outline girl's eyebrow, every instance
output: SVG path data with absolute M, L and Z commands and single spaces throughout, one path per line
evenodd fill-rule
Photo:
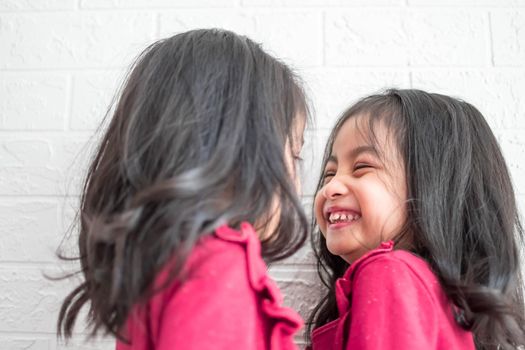
M 353 149 L 348 153 L 348 157 L 352 159 L 357 157 L 359 155 L 365 153 L 369 153 L 375 156 L 379 155 L 377 151 L 373 146 L 367 145 L 363 146 L 360 146 Z M 338 165 L 338 161 L 336 156 L 332 154 L 327 158 L 327 163 L 332 162 Z
M 349 157 L 354 158 L 355 158 L 359 155 L 365 153 L 369 153 L 375 156 L 379 155 L 376 149 L 376 148 L 370 145 L 363 145 L 365 146 L 360 146 L 355 148 L 351 151 L 349 153 Z
M 336 164 L 338 163 L 337 158 L 335 155 L 330 155 L 328 158 L 326 163 L 330 163 L 331 162 Z

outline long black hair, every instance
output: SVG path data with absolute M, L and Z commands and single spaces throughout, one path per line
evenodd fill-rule
M 325 151 L 322 170 L 325 167 L 338 131 L 346 121 L 359 115 L 367 117 L 371 142 L 374 143 L 374 124 L 384 123 L 395 139 L 404 163 L 408 200 L 406 201 L 407 221 L 395 239 L 398 246 L 412 251 L 427 261 L 440 280 L 445 292 L 457 309 L 456 320 L 464 329 L 473 330 L 477 349 L 512 349 L 525 344 L 525 314 L 522 278 L 520 271 L 520 249 L 523 245 L 523 230 L 520 222 L 509 172 L 496 139 L 481 113 L 471 104 L 447 96 L 415 90 L 389 90 L 384 93 L 363 98 L 342 114 L 330 136 Z M 307 338 L 312 330 L 338 317 L 334 288 L 336 280 L 343 275 L 349 265 L 341 258 L 328 252 L 325 239 L 317 227 L 314 215 L 312 242 L 317 259 L 318 272 L 326 288 L 324 296 L 310 316 Z M 322 174 L 316 192 L 323 187 Z
M 80 201 L 78 246 L 83 282 L 64 299 L 58 319 L 58 334 L 70 337 L 80 309 L 88 305 L 88 322 L 94 336 L 99 330 L 118 335 L 133 306 L 145 302 L 154 292 L 152 282 L 159 271 L 170 261 L 172 279 L 179 278 L 182 265 L 198 238 L 226 223 L 235 227 L 243 221 L 258 225 L 256 229 L 264 229 L 275 213 L 279 215 L 278 226 L 262 242 L 262 255 L 268 262 L 291 256 L 307 238 L 308 223 L 296 193 L 293 177 L 285 156 L 286 145 L 296 141 L 295 124 L 308 117 L 308 106 L 299 80 L 288 67 L 263 51 L 260 46 L 249 39 L 224 30 L 209 29 L 189 31 L 154 43 L 141 54 L 132 68 L 120 93 L 109 123 L 86 177 Z

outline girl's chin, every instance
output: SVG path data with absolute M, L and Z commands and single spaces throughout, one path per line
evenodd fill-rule
M 344 258 L 344 256 L 348 255 L 352 250 L 344 244 L 340 244 L 345 242 L 335 242 L 328 240 L 327 241 L 327 248 L 330 253 Z
M 342 237 L 336 233 L 332 232 L 328 232 L 325 236 L 326 240 L 326 245 L 329 252 L 333 255 L 339 256 L 349 264 L 358 259 L 369 251 L 369 249 L 355 240 L 353 237 Z

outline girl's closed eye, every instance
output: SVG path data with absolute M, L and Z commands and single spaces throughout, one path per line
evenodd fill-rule
M 355 171 L 368 168 L 372 168 L 372 165 L 368 163 L 360 162 L 359 162 L 354 165 L 354 169 L 353 170 Z
M 354 175 L 363 175 L 368 172 L 372 170 L 377 168 L 377 163 L 370 160 L 359 160 L 354 163 L 353 167 L 353 171 Z
M 301 163 L 303 163 L 304 159 L 300 156 L 298 155 L 294 155 L 293 158 L 296 162 Z
M 324 184 L 328 183 L 331 179 L 331 178 L 335 176 L 335 171 L 333 170 L 326 170 L 324 171 L 322 179 Z
M 300 155 L 295 155 L 295 154 L 291 157 L 293 157 L 294 166 L 296 173 L 300 173 L 302 174 L 304 170 L 303 168 L 304 160 Z

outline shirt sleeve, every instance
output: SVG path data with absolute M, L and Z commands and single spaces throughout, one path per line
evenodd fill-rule
M 228 249 L 222 251 L 215 249 L 197 257 L 197 263 L 192 265 L 189 278 L 168 298 L 161 316 L 156 349 L 160 350 L 183 349 L 256 349 L 263 336 L 258 318 L 258 295 L 250 286 L 244 253 L 239 246 L 239 251 Z
M 348 336 L 347 349 L 373 350 L 378 349 L 430 349 L 435 348 L 437 333 L 436 305 L 427 286 L 407 263 L 394 256 L 384 255 L 375 258 L 359 268 L 354 277 L 352 290 L 350 331 Z

